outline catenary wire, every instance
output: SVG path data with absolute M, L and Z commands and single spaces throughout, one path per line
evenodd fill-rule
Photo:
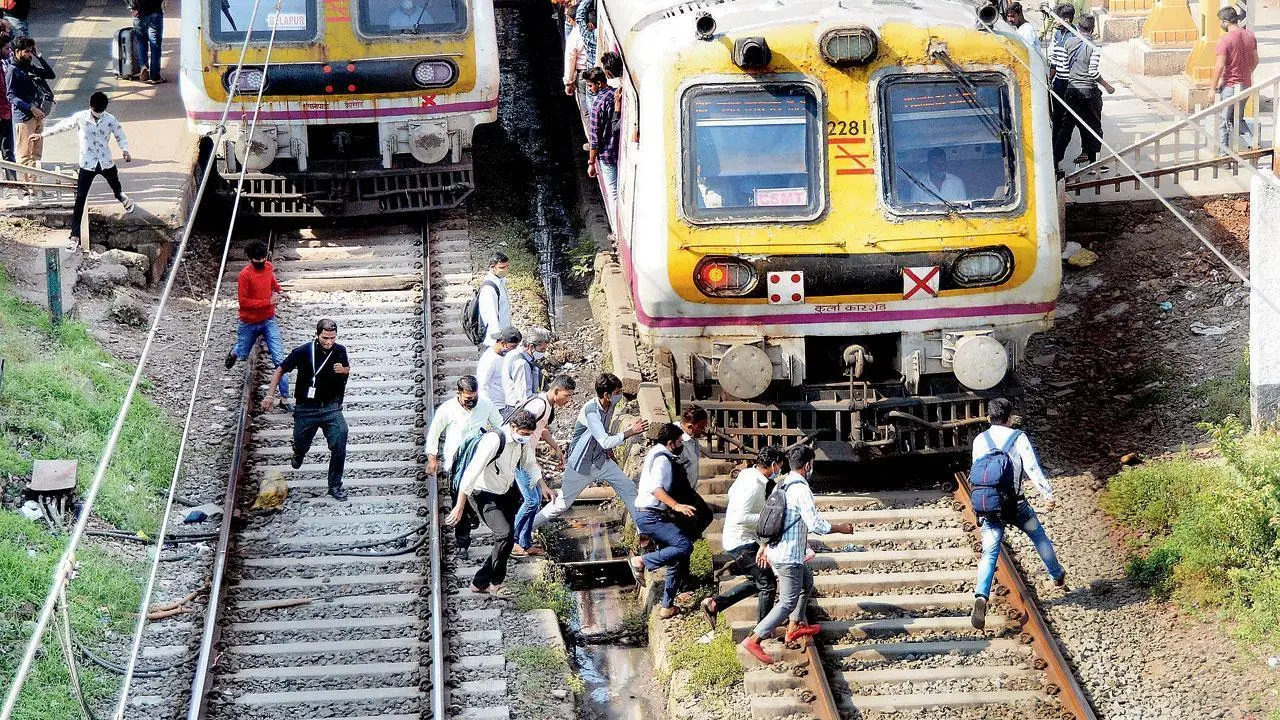
M 104 450 L 93 475 L 78 519 L 65 548 L 55 567 L 51 586 L 38 614 L 32 634 L 18 666 L 0 712 L 0 720 L 11 720 L 23 686 L 41 646 L 42 639 L 53 617 L 57 603 L 71 577 L 75 564 L 75 556 L 109 465 L 122 433 L 125 421 L 137 391 L 175 281 L 198 216 L 200 204 L 208 185 L 214 167 L 211 161 L 205 169 L 193 201 L 192 208 L 174 255 L 173 267 L 163 288 L 134 372 L 108 437 Z M 217 146 L 226 131 L 226 123 L 235 94 L 229 93 L 213 138 L 213 147 Z M 252 19 L 234 72 L 238 73 L 243 68 L 252 28 Z M 261 0 L 254 0 L 253 15 L 255 20 Z

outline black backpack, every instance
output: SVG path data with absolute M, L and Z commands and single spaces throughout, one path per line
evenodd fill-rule
M 477 288 L 462 309 L 461 321 L 463 332 L 470 341 L 476 345 L 481 345 L 489 331 L 481 318 L 480 309 L 480 294 L 484 287 L 492 287 L 496 295 L 500 292 L 497 284 L 490 280 L 486 280 Z
M 759 515 L 757 525 L 757 535 L 766 541 L 768 545 L 775 545 L 790 528 L 800 521 L 799 517 L 789 525 L 784 526 L 787 507 L 786 490 L 789 486 L 804 481 L 800 479 L 794 479 L 777 484 L 769 495 Z
M 986 436 L 991 448 L 987 453 L 974 460 L 970 474 L 970 501 L 976 516 L 1009 522 L 1015 517 L 1019 498 L 1017 493 L 1015 471 L 1010 453 L 1021 435 L 1021 431 L 1014 431 L 1002 446 L 997 446 L 988 432 L 979 437 Z

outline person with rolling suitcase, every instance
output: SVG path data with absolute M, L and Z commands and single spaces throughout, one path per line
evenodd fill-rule
M 115 74 L 118 79 L 138 80 L 140 72 L 134 29 L 131 25 L 117 31 L 113 48 L 113 58 L 115 62 Z
M 136 51 L 136 60 L 139 67 L 138 80 L 154 85 L 168 82 L 161 74 L 161 48 L 163 37 L 163 27 L 165 0 L 128 0 L 133 21 L 132 28 Z

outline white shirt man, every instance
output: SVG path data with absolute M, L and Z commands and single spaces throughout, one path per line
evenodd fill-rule
M 508 264 L 504 257 L 503 261 L 492 265 L 490 271 L 483 277 L 478 297 L 479 315 L 485 329 L 484 345 L 491 348 L 497 340 L 497 335 L 501 329 L 511 326 L 511 314 L 510 299 L 505 279 L 508 269 Z
M 503 381 L 504 356 L 520 343 L 521 335 L 517 329 L 506 327 L 498 330 L 494 333 L 495 343 L 486 348 L 477 364 L 476 378 L 479 384 L 479 397 L 492 403 L 504 415 L 508 406 Z
M 430 472 L 450 472 L 458 449 L 465 439 L 486 429 L 496 429 L 502 427 L 502 419 L 496 407 L 489 401 L 476 397 L 471 408 L 464 407 L 459 397 L 455 396 L 441 404 L 435 411 L 427 434 L 425 450 L 429 458 L 434 455 L 438 458 L 435 464 L 439 469 L 428 468 Z
M 925 203 L 938 203 L 938 196 L 949 202 L 962 202 L 968 199 L 966 188 L 963 182 L 956 176 L 948 172 L 944 172 L 941 177 L 936 177 L 930 172 L 926 172 L 921 175 L 916 175 L 924 187 L 918 187 L 913 184 L 914 194 L 914 202 Z
M 756 533 L 760 512 L 765 505 L 768 479 L 755 465 L 741 472 L 729 489 L 724 525 L 722 535 L 722 550 L 727 553 L 745 545 L 758 543 L 759 539 Z
M 128 142 L 121 126 L 113 114 L 105 112 L 95 119 L 91 110 L 81 110 L 55 124 L 44 131 L 42 137 L 47 138 L 76 128 L 78 136 L 80 152 L 79 167 L 86 170 L 107 169 L 115 166 L 110 149 L 110 139 L 113 135 L 125 158 L 129 157 Z
M 642 465 L 642 470 L 637 485 L 638 494 L 635 503 L 637 510 L 660 510 L 666 505 L 654 495 L 659 488 L 670 493 L 673 478 L 672 464 L 678 462 L 678 458 L 664 445 L 656 444 L 648 451 Z
M 976 460 L 994 449 L 1003 447 L 1014 432 L 1020 434 L 1009 453 L 1015 476 L 1015 486 L 1019 495 L 1023 495 L 1023 476 L 1030 478 L 1046 501 L 1053 501 L 1053 495 L 1051 487 L 1039 463 L 1033 447 L 1026 434 L 1006 426 L 993 424 L 988 431 L 975 438 L 972 451 L 972 459 Z
M 540 347 L 544 348 L 549 339 L 549 333 L 543 329 L 535 328 L 529 332 L 523 343 L 504 356 L 503 365 L 502 380 L 505 404 L 510 407 L 518 406 L 541 389 L 542 379 L 542 369 L 536 364 L 546 353 L 535 349 Z

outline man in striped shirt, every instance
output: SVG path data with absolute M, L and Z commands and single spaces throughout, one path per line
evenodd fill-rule
M 1062 99 L 1066 107 L 1060 123 L 1055 127 L 1053 141 L 1055 166 L 1061 163 L 1076 127 L 1080 128 L 1082 153 L 1073 161 L 1078 165 L 1094 163 L 1101 148 L 1102 128 L 1102 94 L 1099 86 L 1114 94 L 1114 89 L 1100 74 L 1101 50 L 1091 41 L 1095 23 L 1092 15 L 1086 15 L 1077 22 L 1080 35 L 1073 34 L 1053 46 L 1051 53 L 1051 74 L 1055 81 L 1065 78 L 1066 84 Z M 1107 172 L 1105 166 L 1098 171 Z
M 815 457 L 814 451 L 804 444 L 790 449 L 787 454 L 791 472 L 779 483 L 786 495 L 786 508 L 781 539 L 766 548 L 765 555 L 778 580 L 778 599 L 773 608 L 742 643 L 742 647 L 763 663 L 771 665 L 774 661 L 762 647 L 759 641 L 769 637 L 789 617 L 786 642 L 818 634 L 821 626 L 806 623 L 807 602 L 813 591 L 813 575 L 805 563 L 808 547 L 808 534 L 852 533 L 852 523 L 830 523 L 819 515 L 808 482 L 812 473 Z

